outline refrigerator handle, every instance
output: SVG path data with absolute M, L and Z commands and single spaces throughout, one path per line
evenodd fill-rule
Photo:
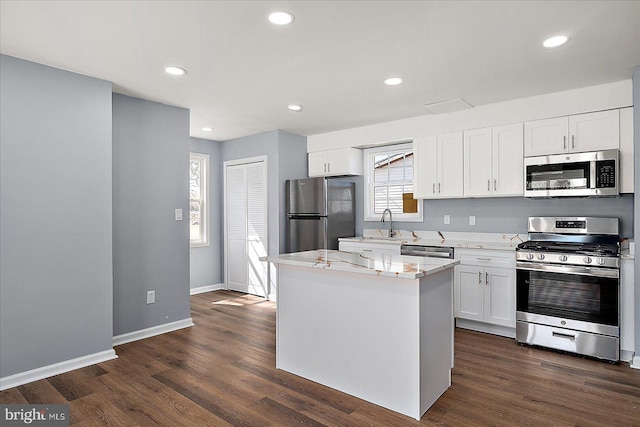
M 319 214 L 321 213 L 305 214 L 292 214 L 290 213 L 286 215 L 288 219 L 315 219 L 319 220 L 320 219 L 325 218 L 327 217 Z

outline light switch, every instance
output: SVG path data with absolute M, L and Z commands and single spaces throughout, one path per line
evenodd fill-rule
M 476 225 L 476 217 L 474 216 L 469 216 L 469 225 L 474 226 Z
M 450 224 L 450 215 L 444 215 L 444 223 L 445 225 Z
M 175 220 L 177 221 L 181 221 L 182 219 L 182 209 L 175 209 Z

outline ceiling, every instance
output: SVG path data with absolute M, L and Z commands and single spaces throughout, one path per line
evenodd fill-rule
M 461 97 L 473 106 L 632 78 L 632 67 L 640 63 L 640 1 L 168 1 L 0 1 L 0 51 L 5 54 L 110 81 L 115 92 L 190 109 L 190 136 L 222 141 L 278 128 L 304 136 L 427 114 L 423 105 Z M 276 27 L 265 19 L 272 10 L 288 10 L 296 16 L 293 25 Z M 556 49 L 545 49 L 540 43 L 556 33 L 570 36 L 568 43 Z M 166 65 L 177 65 L 187 70 L 187 74 L 178 78 L 162 71 Z M 393 88 L 382 83 L 389 76 L 403 76 L 404 84 Z M 287 104 L 303 104 L 303 112 L 288 111 Z M 203 132 L 204 126 L 214 128 L 213 132 Z

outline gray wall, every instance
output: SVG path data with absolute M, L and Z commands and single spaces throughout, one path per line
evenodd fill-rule
M 189 162 L 189 110 L 120 95 L 113 94 L 113 270 L 114 336 L 184 319 L 190 318 L 189 290 L 188 166 Z M 146 305 L 147 290 L 156 290 L 156 304 Z M 183 212 L 183 221 L 174 221 L 174 210 L 180 208 Z
M 284 253 L 286 248 L 286 205 L 285 184 L 286 180 L 302 178 L 306 177 L 308 172 L 306 145 L 306 137 L 282 131 L 278 131 L 278 139 L 279 161 L 278 167 L 279 171 L 279 184 L 280 192 L 279 211 L 278 215 L 279 221 L 280 236 L 279 245 L 279 253 Z
M 634 169 L 635 173 L 634 180 L 634 187 L 636 191 L 640 193 L 640 64 L 634 67 L 633 80 L 633 97 L 634 113 L 633 117 L 634 127 Z M 636 253 L 634 260 L 635 306 L 635 356 L 636 364 L 640 357 L 640 254 Z M 635 206 L 635 217 L 634 215 L 635 226 L 634 230 L 640 230 L 640 197 L 635 197 L 634 208 Z M 640 233 L 636 233 L 634 240 L 637 246 L 639 242 Z
M 210 163 L 208 189 L 209 242 L 209 246 L 190 248 L 190 287 L 194 288 L 219 284 L 223 282 L 222 251 L 223 240 L 221 232 L 223 211 L 222 204 L 223 200 L 222 185 L 222 172 L 221 147 L 223 143 L 191 137 L 190 142 L 190 152 L 208 154 Z
M 0 284 L 0 378 L 63 361 L 112 349 L 112 294 L 111 97 L 111 83 L 2 55 L 0 61 Z

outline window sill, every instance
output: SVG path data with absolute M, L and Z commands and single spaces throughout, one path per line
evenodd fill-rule
M 416 216 L 404 217 L 393 215 L 392 219 L 394 223 L 399 222 L 423 222 L 423 215 L 424 214 L 420 213 Z M 381 222 L 381 216 L 377 216 L 373 217 L 364 217 L 364 221 L 367 222 Z

